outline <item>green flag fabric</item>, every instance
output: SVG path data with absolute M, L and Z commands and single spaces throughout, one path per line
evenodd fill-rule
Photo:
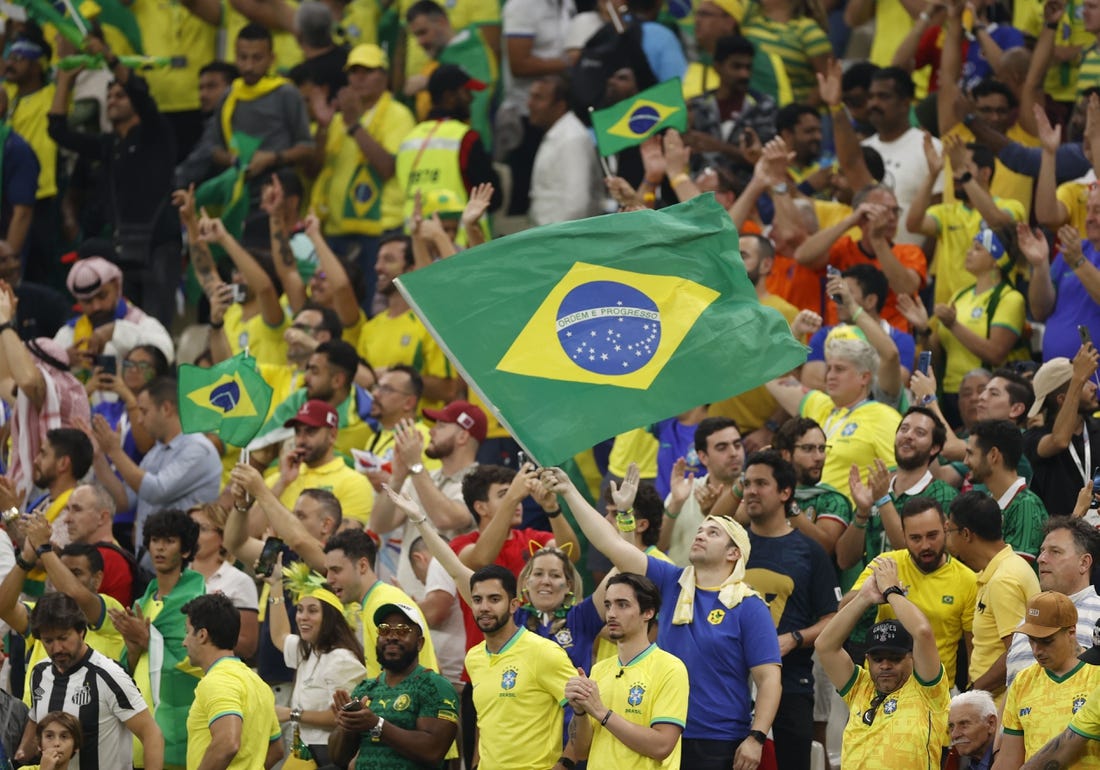
M 680 78 L 672 78 L 605 109 L 592 111 L 591 118 L 600 155 L 607 156 L 639 144 L 663 128 L 672 127 L 682 132 L 687 129 L 687 113 Z
M 781 313 L 761 305 L 738 253 L 738 235 L 725 209 L 709 194 L 669 208 L 612 215 L 540 227 L 496 240 L 400 277 L 397 286 L 472 387 L 529 454 L 544 464 L 553 464 L 620 432 L 742 393 L 805 362 L 806 348 L 794 339 Z
M 230 150 L 236 159 L 235 163 L 219 174 L 203 182 L 195 191 L 195 208 L 215 207 L 227 231 L 237 239 L 241 238 L 245 220 L 249 212 L 249 192 L 247 186 L 246 171 L 251 159 L 262 143 L 262 139 L 242 132 L 234 132 L 230 144 Z M 212 251 L 216 257 L 222 253 L 219 247 L 212 246 Z
M 240 447 L 245 446 L 255 435 L 263 424 L 273 396 L 273 390 L 255 369 L 255 359 L 243 352 L 208 369 L 186 364 L 180 367 L 178 382 L 178 398 L 181 423 L 184 433 L 216 432 L 224 442 Z

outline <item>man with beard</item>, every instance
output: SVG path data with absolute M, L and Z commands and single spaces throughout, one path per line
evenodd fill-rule
M 329 538 L 325 546 L 326 581 L 346 608 L 349 621 L 361 635 L 364 650 L 379 649 L 380 631 L 373 620 L 377 611 L 386 604 L 396 604 L 412 607 L 416 604 L 403 590 L 379 579 L 374 567 L 377 555 L 377 549 L 372 538 L 362 530 L 344 530 Z M 417 656 L 421 665 L 433 671 L 438 671 L 437 659 L 427 625 L 417 611 L 415 618 L 423 637 L 423 644 L 419 646 Z M 377 677 L 381 670 L 381 660 L 367 656 L 365 661 L 368 677 Z
M 385 299 L 385 309 L 375 315 L 363 325 L 357 345 L 357 352 L 376 372 L 400 365 L 416 367 L 423 382 L 422 387 L 423 407 L 439 407 L 456 397 L 459 381 L 448 360 L 434 339 L 397 289 L 394 280 L 414 269 L 414 256 L 410 238 L 399 232 L 382 236 L 378 251 L 375 269 L 377 277 L 377 293 Z
M 1091 342 L 1081 346 L 1072 361 L 1062 357 L 1049 360 L 1036 372 L 1033 383 L 1036 399 L 1028 413 L 1030 418 L 1043 414 L 1043 424 L 1027 431 L 1024 436 L 1024 450 L 1035 471 L 1030 487 L 1041 498 L 1052 515 L 1066 515 L 1073 511 L 1079 490 L 1090 482 L 1097 464 L 1092 447 L 1100 447 L 1100 423 L 1090 415 L 1098 409 L 1095 375 L 1100 357 Z
M 280 456 L 279 473 L 269 480 L 272 491 L 283 506 L 291 510 L 305 489 L 329 489 L 340 500 L 343 516 L 358 520 L 367 526 L 374 499 L 373 489 L 368 479 L 348 466 L 335 452 L 334 448 L 338 433 L 338 414 L 334 407 L 322 400 L 311 400 L 303 404 L 296 415 L 285 423 L 284 427 L 293 428 L 295 437 L 295 449 Z
M 425 418 L 435 421 L 429 432 L 430 442 L 425 448 L 423 436 L 412 419 L 399 422 L 395 430 L 395 447 L 389 486 L 410 495 L 437 528 L 449 538 L 474 530 L 477 522 L 461 496 L 464 477 L 477 467 L 476 458 L 479 444 L 486 438 L 487 422 L 485 414 L 480 408 L 465 401 L 453 401 L 441 410 L 424 409 Z M 370 521 L 371 529 L 384 535 L 384 548 L 399 552 L 396 576 L 399 582 L 411 584 L 416 580 L 408 555 L 409 548 L 418 535 L 416 528 L 387 495 L 377 495 Z M 438 469 L 428 472 L 423 465 L 423 456 L 442 461 Z
M 885 552 L 880 556 L 897 564 L 898 579 L 906 588 L 906 597 L 921 610 L 933 628 L 940 657 L 949 681 L 954 682 L 960 638 L 969 638 L 972 629 L 977 587 L 974 571 L 946 552 L 945 513 L 937 500 L 927 497 L 913 497 L 901 509 L 901 524 L 905 538 L 905 548 Z M 873 577 L 873 565 L 868 565 L 857 578 L 850 593 L 841 602 L 842 608 L 853 601 L 865 582 Z M 891 607 L 884 604 L 878 608 L 877 622 L 896 617 Z
M 371 418 L 376 422 L 376 432 L 362 452 L 355 454 L 357 469 L 366 473 L 376 492 L 381 491 L 381 485 L 389 481 L 396 441 L 397 424 L 410 419 L 426 441 L 430 441 L 430 429 L 418 416 L 418 407 L 424 388 L 423 378 L 414 367 L 402 363 L 378 373 L 378 379 L 372 390 Z M 428 471 L 440 468 L 440 461 L 423 455 L 422 461 Z
M 803 194 L 813 197 L 820 192 L 830 199 L 828 184 L 834 170 L 828 166 L 822 168 L 819 163 L 822 153 L 822 126 L 818 111 L 807 104 L 793 103 L 780 109 L 776 116 L 776 131 L 795 155 L 788 167 L 788 173 Z
M 985 485 L 1002 510 L 1004 540 L 1020 555 L 1032 563 L 1037 555 L 1042 538 L 1042 529 L 1047 517 L 1047 510 L 1042 501 L 1027 485 L 1024 479 L 1018 475 L 1017 468 L 1023 448 L 1023 437 L 1016 425 L 1006 420 L 986 420 L 976 424 L 967 440 L 966 461 L 972 481 Z
M 428 84 L 432 107 L 427 120 L 416 125 L 400 146 L 396 155 L 396 177 L 405 193 L 405 219 L 411 219 L 417 192 L 424 196 L 431 190 L 450 191 L 464 207 L 470 191 L 479 184 L 490 182 L 493 186 L 492 210 L 499 206 L 501 193 L 500 181 L 492 165 L 492 158 L 484 148 L 478 133 L 469 126 L 472 92 L 485 90 L 486 84 L 473 78 L 458 65 L 441 63 L 430 76 Z
M 918 607 L 905 596 L 894 560 L 879 556 L 873 563 L 873 575 L 822 631 L 815 646 L 820 662 L 850 711 L 843 737 L 841 766 L 858 768 L 897 767 L 939 767 L 946 729 L 950 682 L 941 663 L 933 626 Z M 876 623 L 871 630 L 866 665 L 857 665 L 843 647 L 849 634 L 867 610 L 886 603 L 899 619 Z
M 457 701 L 454 688 L 443 676 L 420 665 L 418 655 L 424 644 L 421 615 L 413 606 L 402 603 L 386 603 L 374 611 L 373 622 L 377 630 L 376 656 L 383 672 L 358 684 L 350 695 L 343 689 L 335 690 L 332 709 L 337 723 L 329 739 L 330 758 L 336 766 L 347 767 L 358 751 L 356 770 L 415 770 L 419 768 L 440 766 L 457 732 Z
M 513 615 L 523 602 L 517 596 L 517 578 L 505 567 L 490 565 L 475 572 L 470 578 L 472 610 L 486 640 L 467 651 L 466 665 L 472 687 L 479 731 L 478 748 L 482 768 L 572 768 L 573 761 L 561 762 L 564 695 L 567 683 L 576 673 L 564 649 L 556 643 L 515 624 Z
M 898 513 L 909 500 L 917 496 L 932 498 L 943 511 L 957 495 L 957 490 L 939 479 L 933 478 L 931 466 L 938 456 L 946 439 L 946 429 L 942 421 L 927 408 L 918 406 L 909 408 L 895 433 L 894 450 L 897 469 L 884 496 L 874 503 L 869 512 L 860 509 L 859 498 L 853 523 L 858 528 L 865 529 L 863 564 L 892 546 L 900 546 L 906 540 Z M 838 557 L 842 563 L 850 564 L 859 545 L 854 535 L 838 541 Z
M 578 759 L 587 757 L 592 767 L 656 767 L 673 769 L 680 767 L 680 738 L 686 721 L 688 698 L 688 677 L 684 662 L 650 642 L 649 633 L 657 624 L 656 615 L 661 603 L 660 591 L 650 579 L 631 573 L 620 573 L 608 579 L 605 596 L 607 633 L 617 646 L 618 659 L 603 659 L 592 667 L 591 678 L 581 675 L 569 679 L 564 692 L 576 714 L 570 724 L 570 742 Z
M 773 449 L 750 454 L 746 460 L 744 476 L 744 508 L 750 520 L 749 537 L 751 548 L 745 578 L 768 602 L 777 631 L 782 658 L 782 697 L 772 726 L 778 767 L 809 770 L 814 726 L 814 708 L 812 647 L 819 633 L 836 612 L 840 591 L 829 558 L 819 544 L 789 525 L 789 508 L 795 485 L 794 468 Z

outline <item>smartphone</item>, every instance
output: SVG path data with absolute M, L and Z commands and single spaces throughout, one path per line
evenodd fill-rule
M 272 575 L 276 561 L 284 546 L 284 541 L 277 537 L 272 536 L 267 538 L 264 542 L 261 553 L 257 561 L 255 572 L 256 575 L 262 577 L 268 577 Z
M 358 711 L 362 709 L 364 704 L 361 700 L 351 700 L 341 708 L 342 711 L 351 712 Z
M 1078 325 L 1077 328 L 1082 345 L 1089 344 L 1092 342 L 1090 333 L 1088 327 L 1084 325 Z
M 827 275 L 829 279 L 841 277 L 841 271 L 830 263 L 826 268 Z M 839 304 L 842 298 L 839 294 L 832 294 L 830 296 L 833 301 Z
M 97 355 L 94 359 L 94 367 L 99 368 L 106 374 L 117 375 L 117 357 L 114 355 Z
M 232 292 L 232 298 L 234 303 L 240 304 L 245 302 L 247 290 L 245 286 L 241 284 L 235 283 L 230 285 Z
M 918 359 L 917 370 L 922 374 L 927 376 L 930 368 L 931 360 L 931 351 L 922 351 L 919 355 Z

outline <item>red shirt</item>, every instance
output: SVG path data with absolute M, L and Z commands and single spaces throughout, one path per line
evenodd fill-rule
M 106 594 L 118 600 L 123 607 L 130 607 L 133 600 L 132 592 L 133 584 L 133 577 L 129 563 L 119 552 L 107 546 L 98 545 L 97 547 L 103 559 L 104 565 L 103 578 L 98 593 Z
M 882 267 L 877 258 L 864 252 L 857 241 L 846 234 L 834 243 L 829 252 L 829 263 L 843 271 L 857 264 L 870 264 L 881 271 Z M 890 247 L 893 254 L 903 266 L 918 272 L 921 288 L 927 284 L 927 261 L 920 247 L 907 244 L 895 244 Z M 894 327 L 905 332 L 909 332 L 909 324 L 897 308 L 897 296 L 891 288 L 880 316 Z M 834 325 L 838 322 L 835 303 L 829 301 L 824 316 L 826 325 Z

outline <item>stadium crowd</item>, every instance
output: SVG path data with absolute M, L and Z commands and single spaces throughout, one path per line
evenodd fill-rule
M 0 95 L 0 559 L 0 766 L 49 770 L 525 768 L 815 769 L 1100 767 L 1100 458 L 1098 379 L 1100 315 L 1100 0 L 447 0 L 103 0 L 81 3 L 23 0 L 3 5 L 4 85 Z M 741 237 L 735 271 L 808 348 L 806 363 L 776 380 L 611 437 L 560 467 L 537 467 L 477 393 L 398 288 L 402 276 L 519 230 L 674 205 L 704 195 L 718 201 Z M 185 372 L 223 365 L 244 352 L 273 393 L 248 436 L 188 429 L 195 406 L 215 396 L 183 385 Z M 601 156 L 591 112 L 621 108 L 626 147 Z M 683 130 L 649 128 L 679 114 Z M 514 289 L 505 273 L 486 294 Z

